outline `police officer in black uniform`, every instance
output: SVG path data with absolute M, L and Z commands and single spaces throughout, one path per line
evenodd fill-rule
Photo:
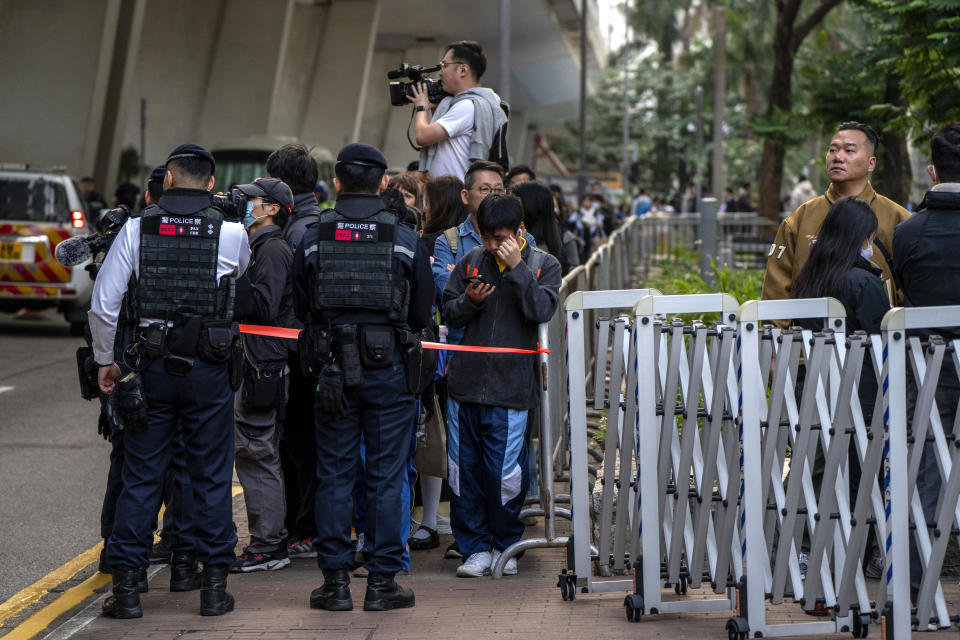
M 94 286 L 89 317 L 95 361 L 99 367 L 98 383 L 103 393 L 116 393 L 127 428 L 124 438 L 125 462 L 113 529 L 108 541 L 106 558 L 113 570 L 113 596 L 104 603 L 104 614 L 119 618 L 136 618 L 142 616 L 136 570 L 148 564 L 151 535 L 171 454 L 171 443 L 179 422 L 185 441 L 187 464 L 195 498 L 194 541 L 197 559 L 204 564 L 201 586 L 201 615 L 220 615 L 233 609 L 233 597 L 226 592 L 226 579 L 237 539 L 232 517 L 232 474 L 234 429 L 233 392 L 228 362 L 238 349 L 232 321 L 235 279 L 244 273 L 251 255 L 246 233 L 241 223 L 227 220 L 212 204 L 214 160 L 210 153 L 198 145 L 188 144 L 176 148 L 167 159 L 163 194 L 158 205 L 145 208 L 141 217 L 128 219 L 108 253 Z M 123 298 L 129 287 L 138 335 L 117 363 L 112 345 Z
M 369 574 L 363 609 L 380 611 L 414 606 L 414 592 L 395 583 L 394 576 L 401 568 L 401 556 L 409 531 L 401 531 L 401 484 L 405 482 L 404 465 L 409 456 L 410 431 L 415 417 L 414 397 L 410 391 L 398 340 L 407 329 L 416 332 L 429 325 L 434 290 L 428 252 L 413 229 L 399 224 L 396 215 L 386 210 L 379 193 L 387 187 L 386 160 L 381 152 L 368 144 L 352 143 L 340 150 L 335 168 L 336 207 L 321 214 L 319 221 L 308 229 L 294 259 L 293 271 L 295 312 L 306 323 L 303 335 L 305 358 L 317 375 L 316 414 L 318 487 L 315 506 L 318 535 L 315 545 L 325 584 L 311 593 L 310 607 L 329 610 L 351 610 L 353 605 L 349 585 L 354 549 L 350 537 L 353 509 L 352 493 L 355 481 L 365 481 L 367 493 L 366 530 L 366 567 Z M 360 448 L 361 434 L 365 442 L 365 470 L 361 467 Z

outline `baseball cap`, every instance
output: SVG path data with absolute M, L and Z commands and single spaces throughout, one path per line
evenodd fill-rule
M 211 173 L 215 168 L 216 164 L 212 154 L 203 147 L 193 143 L 187 143 L 181 145 L 174 149 L 168 157 L 167 162 L 172 160 L 193 157 L 208 161 L 211 165 Z
M 342 148 L 337 157 L 337 163 L 352 164 L 366 166 L 374 166 L 379 167 L 385 170 L 387 167 L 387 162 L 384 156 L 379 149 L 371 145 L 363 143 L 350 143 Z
M 253 197 L 267 198 L 277 203 L 288 212 L 292 212 L 293 201 L 294 203 L 292 192 L 288 185 L 280 180 L 272 178 L 259 178 L 252 183 L 239 185 L 236 188 L 248 196 Z

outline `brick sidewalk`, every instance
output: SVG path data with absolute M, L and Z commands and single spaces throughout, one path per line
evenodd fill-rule
M 352 612 L 328 612 L 309 609 L 309 592 L 323 581 L 314 558 L 293 559 L 291 566 L 281 571 L 230 576 L 227 589 L 236 597 L 236 611 L 220 618 L 199 617 L 199 592 L 168 593 L 169 572 L 164 568 L 151 582 L 151 592 L 142 595 L 144 618 L 135 621 L 98 618 L 73 638 L 87 640 L 107 640 L 124 638 L 177 640 L 181 638 L 213 640 L 268 638 L 311 639 L 450 638 L 462 633 L 465 638 L 511 637 L 516 638 L 663 638 L 692 639 L 725 638 L 724 624 L 730 613 L 647 615 L 640 624 L 627 622 L 622 605 L 623 593 L 579 595 L 572 603 L 561 600 L 556 577 L 562 567 L 561 549 L 539 549 L 528 552 L 519 562 L 519 576 L 495 580 L 454 578 L 457 560 L 443 560 L 443 551 L 453 538 L 442 535 L 440 549 L 414 553 L 412 574 L 398 579 L 416 592 L 417 607 L 384 613 L 361 611 L 366 579 L 353 577 L 352 590 L 355 608 Z M 800 612 L 798 606 L 791 604 L 768 608 L 768 616 L 777 622 L 813 620 Z M 914 636 L 925 639 L 958 638 L 956 629 Z M 945 585 L 953 613 L 960 591 L 956 584 Z M 240 496 L 235 508 L 242 541 L 246 533 Z M 530 537 L 542 534 L 541 525 L 528 529 Z M 871 637 L 880 638 L 879 626 L 872 625 Z M 851 638 L 850 634 L 833 634 L 828 638 Z M 688 597 L 698 597 L 693 590 Z

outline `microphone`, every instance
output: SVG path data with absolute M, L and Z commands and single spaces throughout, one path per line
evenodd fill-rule
M 93 254 L 88 241 L 88 236 L 74 236 L 63 241 L 56 246 L 55 251 L 55 259 L 62 265 L 66 267 L 73 267 L 91 258 Z
M 401 78 L 407 76 L 408 72 L 406 65 L 402 65 L 400 69 L 388 71 L 387 76 L 390 80 Z

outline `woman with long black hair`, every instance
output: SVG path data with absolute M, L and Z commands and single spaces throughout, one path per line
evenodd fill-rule
M 812 245 L 808 259 L 791 288 L 793 299 L 804 298 L 834 297 L 842 303 L 846 312 L 846 333 L 861 330 L 871 334 L 880 332 L 881 320 L 891 306 L 881 279 L 882 270 L 870 261 L 878 224 L 877 217 L 868 203 L 853 197 L 837 200 L 829 210 Z M 858 386 L 858 394 L 865 424 L 871 423 L 878 387 L 870 357 L 865 354 Z M 860 466 L 855 443 L 852 438 L 849 444 L 849 471 L 848 480 L 851 493 L 851 501 L 855 499 L 860 479 Z M 876 541 L 871 535 L 867 555 L 871 559 L 865 570 L 876 577 L 877 565 L 875 546 Z M 823 458 L 818 447 L 813 470 L 813 484 L 819 487 L 823 472 Z M 822 330 L 822 323 L 807 321 L 800 324 L 806 329 Z M 798 373 L 798 394 L 804 376 L 802 368 Z M 801 556 L 801 566 L 805 569 L 805 559 Z
M 524 213 L 524 223 L 526 231 L 534 237 L 539 247 L 552 255 L 560 262 L 563 276 L 580 262 L 571 263 L 564 250 L 561 227 L 555 211 L 555 203 L 552 191 L 542 184 L 529 181 L 515 184 L 510 191 L 521 200 Z
M 849 196 L 839 200 L 832 205 L 818 232 L 807 261 L 792 286 L 791 294 L 793 298 L 834 297 L 843 303 L 847 316 L 846 333 L 862 330 L 868 333 L 878 333 L 883 315 L 891 308 L 881 277 L 882 271 L 870 261 L 878 226 L 877 217 L 868 203 Z

